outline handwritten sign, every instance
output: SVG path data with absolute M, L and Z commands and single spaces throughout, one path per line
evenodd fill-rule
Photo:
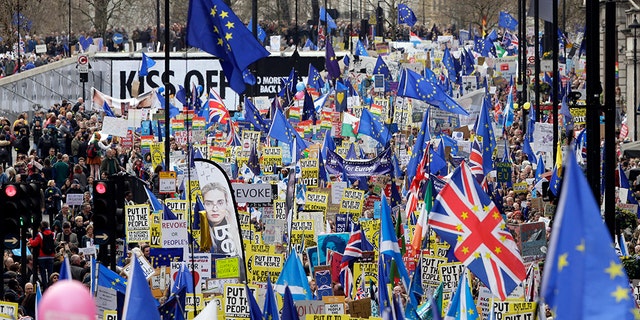
M 229 258 L 222 258 L 216 259 L 215 263 L 216 271 L 216 278 L 235 278 L 239 277 L 240 273 L 239 266 L 239 257 L 231 257 Z

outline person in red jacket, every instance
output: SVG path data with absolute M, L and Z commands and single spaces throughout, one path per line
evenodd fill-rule
M 50 230 L 48 221 L 42 221 L 40 227 L 40 232 L 29 241 L 28 245 L 33 249 L 37 250 L 37 261 L 40 275 L 40 279 L 43 284 L 43 289 L 47 289 L 49 276 L 53 273 L 53 267 L 55 255 L 55 246 L 52 251 L 50 248 L 46 248 L 45 239 L 53 239 L 53 232 Z M 35 257 L 36 252 L 32 251 Z

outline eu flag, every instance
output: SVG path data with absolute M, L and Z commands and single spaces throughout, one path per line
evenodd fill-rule
M 603 223 L 598 205 L 587 181 L 576 161 L 573 153 L 568 153 L 564 187 L 572 192 L 565 192 L 561 194 L 557 208 L 545 265 L 541 291 L 543 299 L 555 313 L 555 319 L 634 319 L 635 299 L 629 286 L 629 281 L 624 269 L 615 251 L 611 236 Z
M 389 69 L 387 65 L 383 59 L 382 56 L 379 55 L 376 61 L 376 65 L 374 67 L 373 74 L 380 74 L 384 75 L 385 81 L 389 81 L 393 80 L 391 78 Z
M 101 264 L 97 264 L 98 269 L 97 276 L 97 284 L 104 287 L 108 288 L 113 289 L 123 294 L 126 292 L 127 280 L 105 266 Z
M 262 42 L 264 42 L 267 36 L 266 32 L 258 23 L 257 28 L 257 33 L 258 39 Z M 247 26 L 247 29 L 252 32 L 253 25 L 252 27 L 252 25 L 253 21 L 251 20 L 250 20 Z
M 154 66 L 155 66 L 156 63 L 152 58 L 148 57 L 143 51 L 142 56 L 142 58 L 140 67 L 139 72 L 139 76 L 147 76 L 148 74 L 148 69 Z
M 491 122 L 491 117 L 489 113 L 491 108 L 490 97 L 487 89 L 485 92 L 485 96 L 475 127 L 475 131 L 477 136 L 481 137 L 483 147 L 482 151 L 483 159 L 483 169 L 486 176 L 493 169 L 493 151 L 496 146 L 496 140 L 493 131 L 493 126 Z M 484 88 L 487 88 L 486 84 Z
M 382 145 L 386 145 L 389 140 L 390 140 L 391 136 L 390 132 L 380 119 L 380 118 L 374 115 L 367 109 L 363 109 L 358 130 L 358 134 L 363 134 L 371 137 L 382 144 Z
M 268 123 L 264 120 L 255 106 L 246 96 L 245 99 L 245 119 L 254 126 L 255 129 L 261 131 L 266 131 L 268 128 Z
M 436 84 L 422 77 L 414 71 L 405 68 L 402 73 L 398 87 L 398 96 L 419 99 L 446 111 L 458 114 L 469 115 L 467 111 L 458 104 L 453 98 L 449 96 Z
M 363 44 L 359 39 L 356 45 L 355 54 L 355 55 L 360 56 L 369 56 L 369 55 L 366 49 Z
M 324 81 L 323 81 L 321 76 L 316 68 L 310 62 L 309 67 L 307 85 L 317 90 L 317 91 L 321 91 L 319 90 L 324 87 Z
M 409 26 L 414 26 L 417 21 L 417 19 L 413 11 L 405 4 L 399 4 L 398 7 L 398 24 L 406 24 Z
M 501 27 L 506 28 L 511 30 L 515 30 L 518 24 L 518 21 L 509 14 L 509 13 L 501 11 L 499 14 L 499 19 L 498 23 L 499 27 Z
M 330 79 L 338 79 L 341 73 L 339 66 L 331 41 L 327 41 L 327 44 L 325 50 L 325 66 L 328 73 Z
M 225 75 L 229 81 L 231 88 L 238 93 L 243 93 L 245 89 L 243 73 L 251 64 L 262 58 L 271 55 L 258 41 L 229 7 L 221 0 L 190 0 L 187 33 L 187 41 L 188 45 L 199 48 L 219 58 Z

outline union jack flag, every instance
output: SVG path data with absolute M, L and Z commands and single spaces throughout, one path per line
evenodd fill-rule
M 374 250 L 372 246 L 363 235 L 359 224 L 353 224 L 349 240 L 343 254 L 340 266 L 340 273 L 339 277 L 344 289 L 346 297 L 351 297 L 351 293 L 353 285 L 353 276 L 349 266 L 358 259 L 362 257 L 362 251 L 372 251 Z
M 412 213 L 416 210 L 419 199 L 419 195 L 420 187 L 422 182 L 428 179 L 427 171 L 426 167 L 429 162 L 430 148 L 430 142 L 427 142 L 426 148 L 423 154 L 423 156 L 416 170 L 415 176 L 411 182 L 409 190 L 409 194 L 406 205 L 405 210 L 408 219 Z
M 467 164 L 463 162 L 451 176 L 450 180 L 437 197 L 429 217 L 429 223 L 441 238 L 448 242 L 454 250 L 455 257 L 466 265 L 491 291 L 495 295 L 504 301 L 508 295 L 526 278 L 526 274 L 523 262 L 511 233 L 506 229 L 506 225 L 497 207 L 489 197 L 482 189 L 472 174 Z
M 481 146 L 479 141 L 475 137 L 471 145 L 471 153 L 469 157 L 469 165 L 471 172 L 476 178 L 477 181 L 480 182 L 484 179 L 483 162 L 482 146 Z
M 208 102 L 209 108 L 209 120 L 208 118 L 209 123 L 216 123 L 227 124 L 230 118 L 229 112 L 225 106 L 223 101 L 216 91 L 211 87 L 209 94 L 209 98 Z

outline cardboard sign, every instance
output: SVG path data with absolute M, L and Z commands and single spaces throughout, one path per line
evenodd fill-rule
M 319 192 L 307 191 L 305 197 L 305 204 L 304 209 L 308 211 L 321 211 L 325 213 L 327 212 L 329 195 L 327 193 Z
M 422 255 L 421 264 L 421 270 L 422 286 L 426 292 L 431 292 L 437 288 L 441 281 L 439 270 L 440 265 L 447 262 L 447 258 L 429 255 Z
M 250 317 L 249 305 L 248 300 L 248 294 L 254 294 L 246 292 L 245 285 L 243 284 L 226 284 L 224 290 L 224 306 L 223 308 L 225 316 L 225 319 L 246 319 Z M 255 285 L 252 289 L 256 289 Z
M 340 203 L 340 213 L 351 214 L 352 220 L 356 224 L 359 220 L 363 210 L 364 200 L 364 196 L 365 192 L 362 190 L 348 188 L 344 190 Z

